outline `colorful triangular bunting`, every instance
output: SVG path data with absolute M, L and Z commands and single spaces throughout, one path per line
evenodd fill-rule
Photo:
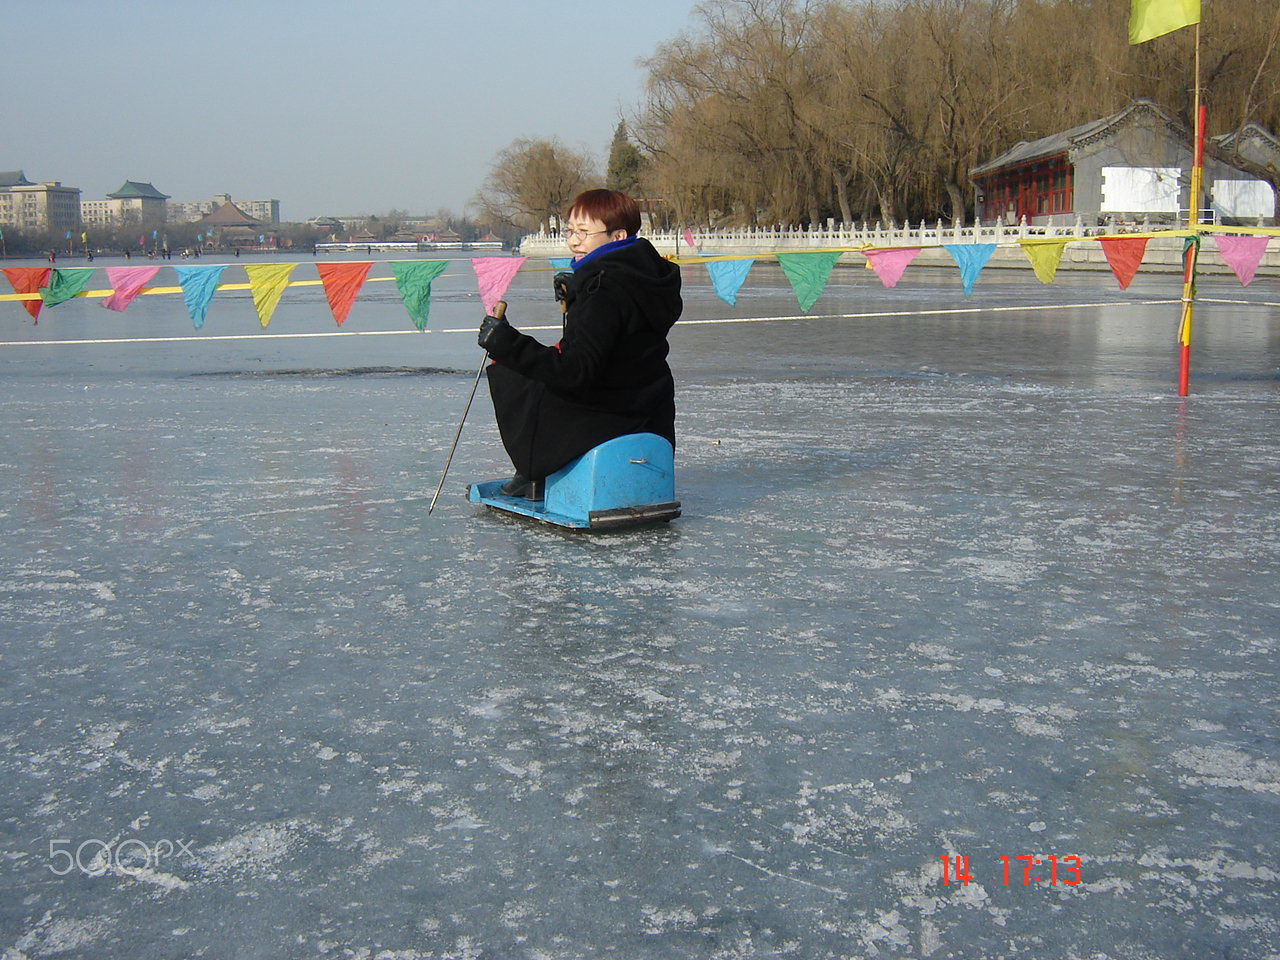
M 865 250 L 863 255 L 867 257 L 869 267 L 876 273 L 884 288 L 893 288 L 898 283 L 906 268 L 918 255 L 921 248 L 917 247 L 908 248 L 876 249 Z
M 1100 241 L 1104 254 L 1121 289 L 1127 289 L 1136 273 L 1145 253 L 1148 237 L 1103 237 Z
M 959 267 L 964 293 L 970 295 L 979 274 L 990 258 L 996 248 L 996 244 L 974 244 L 943 244 L 944 247 Z
M 102 303 L 103 307 L 120 312 L 124 311 L 142 289 L 158 272 L 160 266 L 146 266 L 142 267 L 106 267 L 108 282 L 112 288 L 112 293 Z
M 1068 239 L 1024 239 L 1018 241 L 1031 264 L 1038 279 L 1044 284 L 1051 284 L 1054 280 Z
M 1223 260 L 1234 271 L 1243 286 L 1248 286 L 1253 279 L 1257 268 L 1268 246 L 1269 238 L 1265 236 L 1225 235 L 1213 235 Z
M 51 267 L 22 268 L 3 268 L 3 273 L 8 280 L 15 293 L 22 294 L 36 293 L 41 288 L 48 284 L 51 271 Z M 40 310 L 43 304 L 43 299 L 23 300 L 22 305 L 37 324 Z
M 420 331 L 425 331 L 428 318 L 432 281 L 446 268 L 448 261 L 392 261 L 391 268 L 398 291 L 415 327 Z
M 780 253 L 774 255 L 788 278 L 802 311 L 807 313 L 824 289 L 831 271 L 841 255 L 841 251 L 822 251 L 818 252 Z
M 49 286 L 40 291 L 42 299 L 46 305 L 52 307 L 74 297 L 83 290 L 93 272 L 93 268 L 72 268 L 66 269 L 52 268 Z
M 209 304 L 220 281 L 225 265 L 199 266 L 179 266 L 175 268 L 181 289 L 185 305 L 196 329 L 203 327 Z
M 262 329 L 267 327 L 283 293 L 288 285 L 290 276 L 297 263 L 284 263 L 282 264 L 262 264 L 246 265 L 244 268 L 249 280 L 250 290 Z
M 472 259 L 471 263 L 477 279 L 482 303 L 486 313 L 491 313 L 497 301 L 502 298 L 516 273 L 527 257 L 489 257 Z
M 736 305 L 736 295 L 746 278 L 754 259 L 743 259 L 724 261 L 708 261 L 706 266 L 714 291 L 719 298 L 730 305 Z
M 363 284 L 373 262 L 342 262 L 338 263 L 317 263 L 317 271 L 332 313 L 337 324 L 341 326 L 347 317 L 355 298 Z

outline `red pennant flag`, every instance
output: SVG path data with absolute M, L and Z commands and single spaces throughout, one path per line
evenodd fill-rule
M 354 300 L 362 286 L 372 265 L 372 262 L 317 263 L 317 270 L 336 323 L 341 326 L 347 317 Z
M 3 272 L 15 293 L 23 294 L 36 293 L 40 288 L 48 285 L 51 271 L 51 267 L 39 267 L 35 268 L 4 268 Z M 37 324 L 38 316 L 44 301 L 39 299 L 21 301 L 26 310 Z
M 1111 237 L 1100 240 L 1104 253 L 1113 273 L 1118 281 L 1121 289 L 1126 289 L 1133 279 L 1144 256 L 1148 238 L 1144 237 L 1122 238 Z

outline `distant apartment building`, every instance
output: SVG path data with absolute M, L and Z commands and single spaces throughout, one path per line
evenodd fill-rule
M 39 232 L 60 232 L 77 230 L 80 224 L 80 188 L 64 187 L 60 181 L 33 182 L 28 180 L 22 171 L 0 172 L 0 226 Z
M 80 216 L 86 226 L 107 226 L 131 222 L 141 226 L 163 224 L 166 219 L 166 207 L 168 196 L 159 192 L 151 183 L 126 181 L 123 185 L 104 200 L 89 200 L 80 202 Z
M 236 201 L 236 205 L 248 215 L 263 225 L 280 224 L 280 201 L 275 199 L 263 200 Z
M 225 204 L 233 202 L 230 194 L 221 194 L 208 201 L 172 202 L 168 204 L 168 219 L 170 223 L 193 223 L 210 214 Z M 263 225 L 274 225 L 280 223 L 280 200 L 265 200 L 235 201 L 235 206 L 252 219 Z
M 167 222 L 174 224 L 191 223 L 200 219 L 213 211 L 217 205 L 213 200 L 207 201 L 168 201 L 167 206 Z

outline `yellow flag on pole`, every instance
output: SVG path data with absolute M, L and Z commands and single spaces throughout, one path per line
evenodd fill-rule
M 1201 22 L 1201 0 L 1132 0 L 1129 28 L 1129 44 L 1142 43 L 1176 30 Z

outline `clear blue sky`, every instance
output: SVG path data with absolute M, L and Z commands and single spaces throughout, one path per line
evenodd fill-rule
M 619 115 L 630 115 L 642 100 L 646 71 L 636 62 L 679 33 L 693 29 L 695 0 L 382 0 L 220 0 L 211 3 L 186 0 L 24 0 L 8 5 L 3 16 L 5 76 L 0 89 L 0 170 L 23 170 L 31 181 L 54 180 L 82 188 L 83 199 L 100 199 L 127 179 L 150 182 L 177 201 L 205 200 L 220 192 L 244 199 L 280 199 L 284 220 L 403 209 L 416 214 L 447 207 L 459 214 L 478 190 L 497 152 L 519 137 L 556 137 L 570 147 L 604 157 Z

